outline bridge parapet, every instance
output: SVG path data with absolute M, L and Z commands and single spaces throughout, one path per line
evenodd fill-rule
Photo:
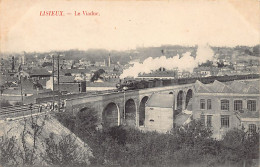
M 140 104 L 145 102 L 153 93 L 164 93 L 168 94 L 172 92 L 175 97 L 175 109 L 179 108 L 178 107 L 177 101 L 181 99 L 177 99 L 179 93 L 182 92 L 181 102 L 178 102 L 183 106 L 180 108 L 185 108 L 186 104 L 186 93 L 191 89 L 194 93 L 194 84 L 187 84 L 185 85 L 178 85 L 163 87 L 150 88 L 146 89 L 122 91 L 118 92 L 112 92 L 101 94 L 86 96 L 75 97 L 66 101 L 66 111 L 76 113 L 82 109 L 86 107 L 94 108 L 98 113 L 99 118 L 101 121 L 99 122 L 104 122 L 105 117 L 103 116 L 110 117 L 114 120 L 112 123 L 109 120 L 105 121 L 114 125 L 119 124 L 118 125 L 127 123 L 127 117 L 131 118 L 130 117 L 135 119 L 135 121 L 129 121 L 137 127 L 139 127 L 140 113 L 139 109 L 141 105 L 142 105 L 142 109 L 144 104 Z M 118 118 L 117 123 L 114 121 Z

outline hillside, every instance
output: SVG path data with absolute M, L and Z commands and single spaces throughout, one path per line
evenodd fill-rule
M 49 115 L 47 117 L 43 116 L 36 118 L 29 118 L 12 121 L 2 121 L 0 124 L 0 136 L 2 136 L 2 140 L 0 143 L 1 144 L 8 139 L 14 137 L 16 138 L 15 143 L 15 148 L 18 150 L 22 150 L 23 153 L 25 153 L 24 144 L 32 151 L 34 142 L 35 141 L 36 144 L 34 165 L 50 165 L 46 158 L 46 140 L 53 138 L 57 145 L 61 144 L 62 139 L 67 139 L 62 141 L 69 141 L 68 135 L 70 135 L 73 143 L 71 145 L 75 146 L 75 153 L 77 161 L 85 164 L 89 164 L 89 158 L 92 157 L 92 150 L 80 139 L 73 134 L 65 127 L 61 124 L 54 118 Z M 35 129 L 31 128 L 36 124 L 41 127 L 36 136 L 34 140 Z M 24 159 L 19 156 L 15 159 L 20 163 L 18 164 L 23 164 Z M 23 133 L 25 134 L 23 138 Z M 69 145 L 66 147 L 70 147 Z M 3 149 L 2 152 L 3 155 Z

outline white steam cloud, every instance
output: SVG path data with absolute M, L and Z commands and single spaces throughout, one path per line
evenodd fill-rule
M 136 63 L 131 67 L 123 71 L 123 72 L 120 76 L 120 78 L 133 77 L 137 77 L 139 73 L 140 74 L 146 73 L 150 73 L 153 71 L 157 70 L 162 67 L 166 69 L 167 70 L 172 70 L 176 68 L 180 71 L 187 71 L 192 72 L 194 68 L 198 66 L 199 64 L 207 62 L 208 60 L 211 61 L 214 59 L 214 53 L 212 49 L 207 45 L 202 45 L 204 46 L 198 46 L 197 52 L 196 53 L 196 57 L 191 56 L 191 53 L 189 52 L 184 53 L 181 57 L 178 55 L 167 59 L 165 56 L 158 57 L 153 59 L 154 58 L 150 57 L 144 60 L 143 63 Z

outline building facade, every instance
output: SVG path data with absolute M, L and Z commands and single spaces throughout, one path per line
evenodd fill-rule
M 172 94 L 162 94 L 156 93 L 158 94 L 153 94 L 148 100 L 145 106 L 145 121 L 144 125 L 146 130 L 151 131 L 163 132 L 164 133 L 171 130 L 173 128 L 174 122 L 174 95 Z
M 194 119 L 200 119 L 204 125 L 210 127 L 213 131 L 213 137 L 217 139 L 221 139 L 226 132 L 234 128 L 241 128 L 247 131 L 255 131 L 260 127 L 259 120 L 259 102 L 260 98 L 258 86 L 259 80 L 256 81 L 234 81 L 226 83 L 222 83 L 218 81 L 211 84 L 203 84 L 198 81 L 195 84 L 195 91 L 193 99 L 193 103 L 192 107 Z

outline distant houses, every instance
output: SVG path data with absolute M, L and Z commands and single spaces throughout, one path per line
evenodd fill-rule
M 51 76 L 51 73 L 49 72 L 44 68 L 36 68 L 38 69 L 26 70 L 22 70 L 18 72 L 17 72 L 12 76 L 19 78 L 21 77 L 26 78 L 30 78 L 34 80 L 38 80 L 48 78 Z

